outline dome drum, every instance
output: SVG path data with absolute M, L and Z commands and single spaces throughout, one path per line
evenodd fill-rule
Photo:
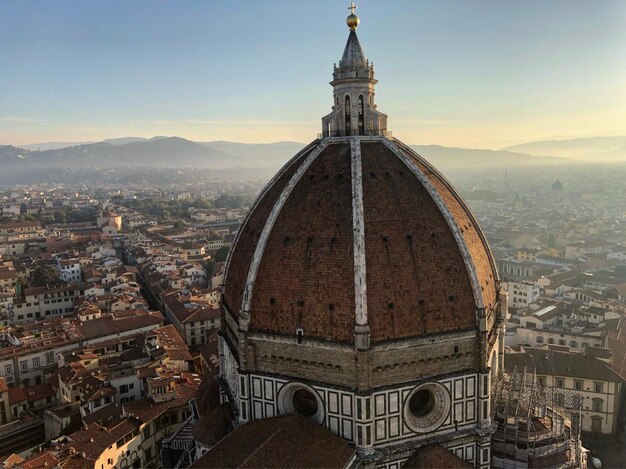
M 435 382 L 429 382 L 418 386 L 412 390 L 406 399 L 404 405 L 404 419 L 406 423 L 411 429 L 417 433 L 429 433 L 437 430 L 444 422 L 448 417 L 450 413 L 450 396 L 448 390 L 440 384 Z
M 281 388 L 278 398 L 278 409 L 280 414 L 298 413 L 312 419 L 318 423 L 322 423 L 325 415 L 324 408 L 324 404 L 316 390 L 304 384 L 296 382 L 291 382 Z
M 246 333 L 245 344 L 238 357 L 238 365 L 245 370 L 292 379 L 314 381 L 331 385 L 366 391 L 372 389 L 414 381 L 417 376 L 435 376 L 442 373 L 460 373 L 481 368 L 478 340 L 474 331 L 464 331 L 371 345 L 368 351 L 359 351 L 351 344 L 340 344 L 308 338 L 304 339 L 302 344 L 298 344 L 296 335 L 289 336 L 256 332 Z M 239 346 L 230 342 L 231 347 Z

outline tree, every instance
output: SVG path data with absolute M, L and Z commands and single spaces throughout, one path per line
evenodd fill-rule
M 49 266 L 40 266 L 35 269 L 31 274 L 30 279 L 30 284 L 35 287 L 39 287 L 47 285 L 54 286 L 65 284 L 58 276 L 55 270 Z
M 207 278 L 207 280 L 209 280 L 214 276 L 216 269 L 216 261 L 214 260 L 210 260 L 204 263 L 204 268 Z
M 247 200 L 244 196 L 238 195 L 223 194 L 213 201 L 214 206 L 217 208 L 240 208 Z
M 66 215 L 64 211 L 55 211 L 54 214 L 54 222 L 58 224 L 63 224 L 67 223 L 67 219 Z
M 173 228 L 179 229 L 181 228 L 185 228 L 185 223 L 179 220 L 174 223 Z
M 229 250 L 229 247 L 224 246 L 224 247 L 219 248 L 216 252 L 214 256 L 215 261 L 218 262 L 225 262 L 227 258 Z

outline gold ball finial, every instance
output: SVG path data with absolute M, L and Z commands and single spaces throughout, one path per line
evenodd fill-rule
M 346 22 L 348 26 L 351 31 L 355 31 L 357 28 L 360 22 L 360 20 L 357 15 L 354 14 L 354 10 L 357 8 L 353 1 L 351 4 L 349 8 L 348 8 L 351 12 L 351 13 L 347 18 Z

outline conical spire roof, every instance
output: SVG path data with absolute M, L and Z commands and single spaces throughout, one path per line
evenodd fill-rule
M 354 69 L 366 67 L 366 59 L 355 31 L 351 29 L 339 66 L 341 68 Z

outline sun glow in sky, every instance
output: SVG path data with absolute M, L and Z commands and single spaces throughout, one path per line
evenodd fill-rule
M 0 144 L 97 140 L 119 136 L 175 135 L 197 141 L 228 140 L 244 142 L 311 141 L 321 130 L 320 118 L 329 112 L 332 104 L 331 76 L 333 63 L 339 61 L 348 33 L 345 23 L 348 3 L 341 0 L 243 0 L 231 2 L 191 0 L 178 2 L 152 0 L 116 1 L 0 1 Z M 405 0 L 361 0 L 357 12 L 361 19 L 358 35 L 367 57 L 375 63 L 378 108 L 389 115 L 389 129 L 407 143 L 489 148 L 542 139 L 626 134 L 626 1 L 546 0 L 513 1 Z

